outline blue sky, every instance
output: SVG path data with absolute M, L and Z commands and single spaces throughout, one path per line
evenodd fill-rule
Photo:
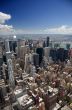
M 5 24 L 9 26 L 11 26 L 16 30 L 18 30 L 22 32 L 24 31 L 25 33 L 32 32 L 39 33 L 44 31 L 44 33 L 48 33 L 47 32 L 51 33 L 51 32 L 53 33 L 57 31 L 57 29 L 61 29 L 59 31 L 61 34 L 61 30 L 65 32 L 66 34 L 67 28 L 70 32 L 71 34 L 72 28 L 72 1 L 70 0 L 0 0 L 0 12 L 2 12 L 3 13 L 11 16 L 11 18 L 7 19 L 9 20 L 5 19 L 5 23 L 2 23 L 0 24 L 4 26 Z M 63 29 L 65 30 L 62 30 Z

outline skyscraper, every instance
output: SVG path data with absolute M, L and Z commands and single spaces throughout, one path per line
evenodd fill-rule
M 41 64 L 43 59 L 44 51 L 42 47 L 38 47 L 36 50 L 36 53 L 39 54 L 39 67 L 40 65 Z
M 35 66 L 39 66 L 39 54 L 35 53 L 33 53 L 33 62 Z
M 9 80 L 10 85 L 14 90 L 15 84 L 13 72 L 13 68 L 12 61 L 13 60 L 9 59 L 7 61 L 8 66 L 8 70 Z
M 49 37 L 47 37 L 46 41 L 46 45 L 48 48 L 49 44 Z
M 47 59 L 48 60 L 49 59 L 50 51 L 51 48 L 49 47 L 45 47 L 44 50 L 44 55 Z
M 9 40 L 7 39 L 5 42 L 5 46 L 6 52 L 9 52 L 10 50 L 9 44 Z

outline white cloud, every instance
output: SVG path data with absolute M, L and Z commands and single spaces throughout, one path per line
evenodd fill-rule
M 0 35 L 10 35 L 14 33 L 13 31 L 14 31 L 13 27 L 14 26 L 10 25 L 5 24 L 6 19 L 7 20 L 10 20 L 11 19 L 11 15 L 0 12 Z
M 0 35 L 2 35 L 13 34 L 13 30 L 14 30 L 12 25 L 8 25 L 0 24 Z
M 59 27 L 49 28 L 46 29 L 45 28 L 44 33 L 51 34 L 72 34 L 72 26 L 63 25 Z
M 50 28 L 39 30 L 35 30 L 33 29 L 34 30 L 29 30 L 21 29 L 15 30 L 15 33 L 18 34 L 72 34 L 72 26 L 63 25 L 59 27 Z
M 6 22 L 4 21 L 11 19 L 11 15 L 0 12 L 0 24 L 2 24 Z
M 13 26 L 12 25 L 8 26 L 10 25 L 4 25 L 0 24 L 0 30 L 4 30 L 2 29 L 6 30 L 13 29 Z

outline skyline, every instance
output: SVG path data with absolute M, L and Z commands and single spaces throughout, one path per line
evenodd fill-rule
M 71 0 L 7 0 L 3 1 L 5 0 L 0 0 L 0 34 L 72 34 L 72 13 L 71 15 L 72 9 L 72 4 Z

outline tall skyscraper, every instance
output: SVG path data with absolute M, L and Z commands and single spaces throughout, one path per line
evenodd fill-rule
M 13 88 L 14 90 L 15 84 L 13 72 L 13 68 L 12 61 L 13 60 L 9 59 L 7 60 L 8 68 L 9 81 L 11 88 Z
M 5 48 L 6 52 L 9 52 L 10 50 L 9 44 L 9 40 L 7 39 L 5 42 Z
M 43 59 L 44 51 L 42 47 L 38 47 L 36 50 L 36 53 L 39 54 L 39 67 L 40 65 L 41 64 Z
M 35 66 L 39 66 L 39 54 L 35 53 L 33 53 L 33 63 Z
M 49 45 L 49 37 L 47 37 L 46 44 L 47 48 Z
M 20 51 L 19 52 L 20 58 L 24 59 L 25 58 L 26 50 L 27 52 L 26 46 L 20 46 Z
M 9 41 L 10 51 L 14 51 L 15 53 L 17 45 L 17 41 Z
M 49 47 L 45 47 L 44 50 L 44 55 L 47 59 L 48 60 L 49 59 L 50 51 L 51 48 Z
M 24 70 L 26 71 L 28 67 L 29 61 L 29 55 L 27 54 L 25 55 L 25 59 Z
M 21 44 L 20 39 L 18 39 L 17 44 L 17 55 L 19 58 L 20 54 L 20 50 Z

